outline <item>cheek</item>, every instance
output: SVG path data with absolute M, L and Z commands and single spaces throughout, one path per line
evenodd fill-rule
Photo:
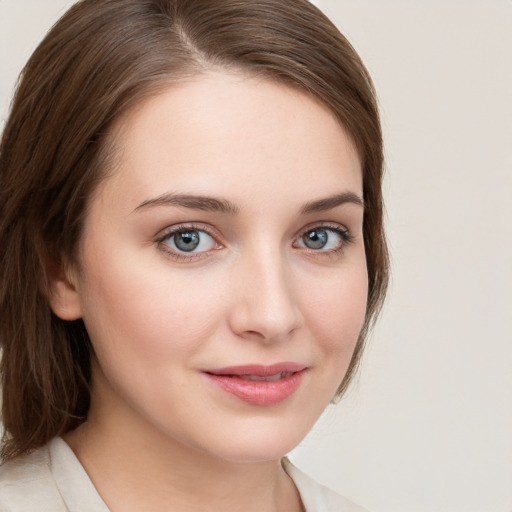
M 85 323 L 98 355 L 102 352 L 110 351 L 144 359 L 159 359 L 172 353 L 179 356 L 180 351 L 193 352 L 212 329 L 218 318 L 219 301 L 214 297 L 204 293 L 204 287 L 194 286 L 195 280 L 189 275 L 184 276 L 161 268 L 141 268 L 141 264 L 131 265 L 129 261 L 119 262 L 104 261 L 101 269 L 90 269 L 82 294 Z M 200 311 L 197 304 L 201 304 Z
M 319 343 L 319 349 L 330 355 L 341 355 L 343 360 L 351 356 L 356 344 L 365 319 L 367 298 L 368 283 L 366 265 L 360 265 L 349 272 L 344 272 L 337 279 L 334 275 L 324 286 L 317 289 L 308 293 L 306 311 L 309 325 Z

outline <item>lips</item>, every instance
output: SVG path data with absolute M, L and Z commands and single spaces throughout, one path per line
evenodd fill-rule
M 307 370 L 307 366 L 296 363 L 285 362 L 267 366 L 263 365 L 250 365 L 234 366 L 207 370 L 203 372 L 210 382 L 216 385 L 225 392 L 251 405 L 267 406 L 277 404 L 287 399 L 298 389 Z

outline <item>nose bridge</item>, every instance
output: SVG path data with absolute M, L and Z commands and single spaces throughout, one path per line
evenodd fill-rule
M 241 257 L 239 272 L 237 276 L 237 295 L 235 299 L 232 318 L 232 327 L 240 335 L 247 337 L 255 337 L 269 341 L 278 341 L 286 338 L 301 324 L 301 316 L 292 274 L 287 258 L 278 245 L 259 244 L 258 248 Z

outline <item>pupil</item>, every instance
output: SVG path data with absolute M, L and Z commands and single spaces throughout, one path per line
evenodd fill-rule
M 186 252 L 190 252 L 197 248 L 200 242 L 199 232 L 195 231 L 184 231 L 186 232 L 178 233 L 175 237 L 175 244 L 177 248 L 181 250 Z
M 308 248 L 313 249 L 320 249 L 324 247 L 327 243 L 328 239 L 328 235 L 326 230 L 322 229 L 317 229 L 310 231 L 304 235 L 303 239 L 304 243 Z

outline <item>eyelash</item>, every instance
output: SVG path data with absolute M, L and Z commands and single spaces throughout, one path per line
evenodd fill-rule
M 307 247 L 298 247 L 303 251 L 307 252 L 309 256 L 316 257 L 334 257 L 338 256 L 351 244 L 355 241 L 355 238 L 348 229 L 337 224 L 333 224 L 322 222 L 309 226 L 302 230 L 296 237 L 296 241 L 294 245 L 299 241 L 302 240 L 305 235 L 313 231 L 321 229 L 332 232 L 340 236 L 341 240 L 339 246 L 335 248 L 326 250 L 311 249 Z
M 160 250 L 170 257 L 178 261 L 188 262 L 203 259 L 209 256 L 212 251 L 215 251 L 223 248 L 222 243 L 218 242 L 218 235 L 210 228 L 207 225 L 190 223 L 176 226 L 168 229 L 160 236 L 155 241 Z M 346 247 L 354 242 L 354 237 L 349 230 L 339 225 L 319 222 L 300 231 L 296 236 L 293 245 L 296 248 L 308 253 L 309 256 L 316 257 L 333 257 L 342 253 Z M 218 247 L 212 250 L 197 252 L 181 252 L 171 249 L 165 242 L 171 239 L 178 234 L 188 231 L 196 231 L 203 232 L 210 236 L 216 243 Z M 297 247 L 296 245 L 306 234 L 321 229 L 332 232 L 340 236 L 341 242 L 338 247 L 326 250 L 317 249 L 313 249 L 306 247 Z

